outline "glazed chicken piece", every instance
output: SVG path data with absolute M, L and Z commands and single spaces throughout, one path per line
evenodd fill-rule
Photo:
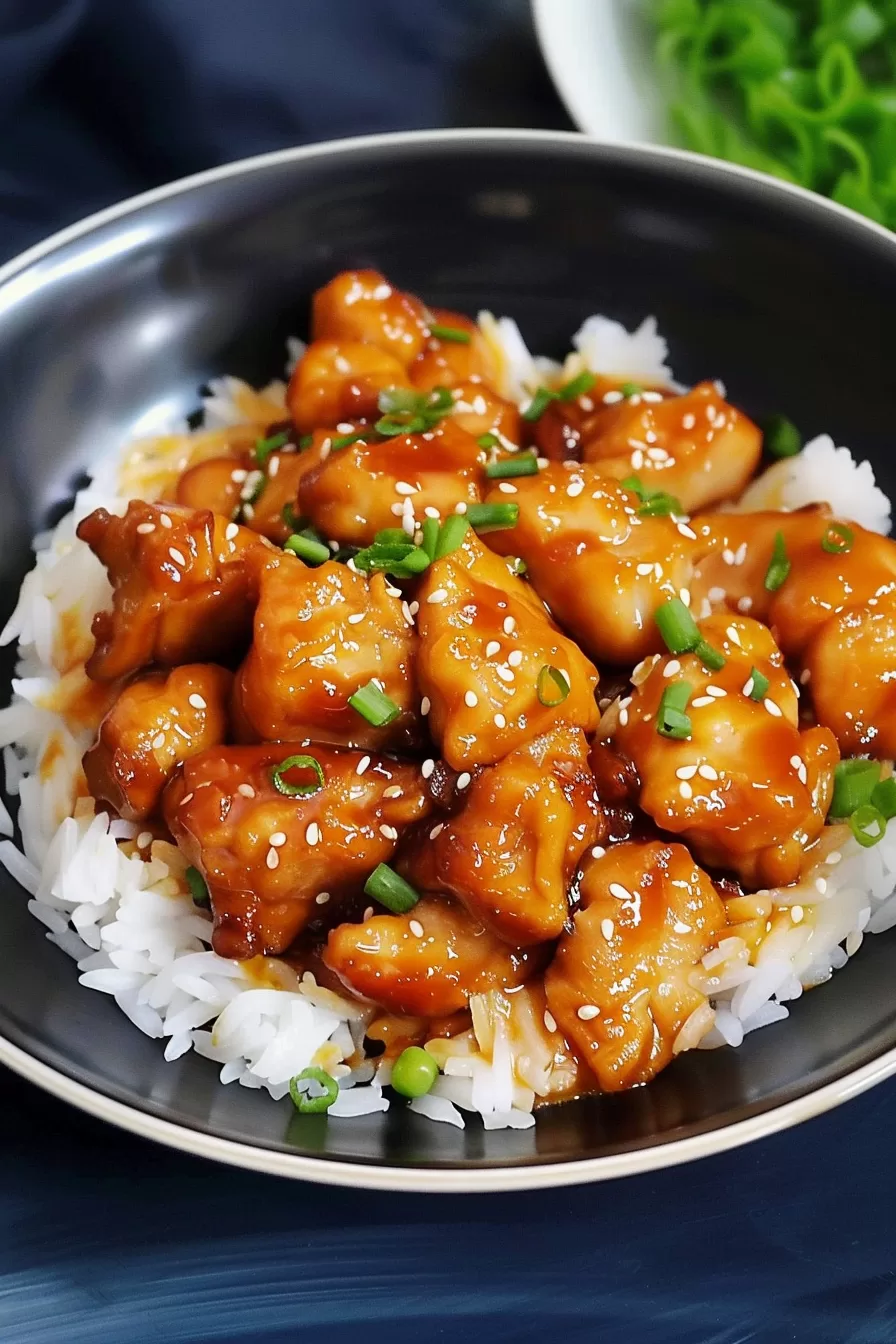
M 91 795 L 129 821 L 142 821 L 157 811 L 163 788 L 178 766 L 187 758 L 224 741 L 228 730 L 228 704 L 233 674 L 214 664 L 188 664 L 167 672 L 152 672 L 133 681 L 123 689 L 101 724 L 96 743 L 84 754 L 83 767 Z
M 683 395 L 655 400 L 636 395 L 597 410 L 582 433 L 582 458 L 607 475 L 621 481 L 635 474 L 648 491 L 663 490 L 676 498 L 687 513 L 741 493 L 757 467 L 762 453 L 762 432 L 748 418 L 725 401 L 712 382 L 702 382 Z
M 244 453 L 240 458 L 226 457 L 210 459 L 189 468 L 181 477 L 177 485 L 176 503 L 192 509 L 210 509 L 216 514 L 242 522 L 246 528 L 281 546 L 293 530 L 285 520 L 284 511 L 288 505 L 295 510 L 300 480 L 303 474 L 319 462 L 320 452 L 292 450 L 272 451 L 265 459 L 263 470 L 259 469 L 254 453 Z
M 688 600 L 701 596 L 693 580 L 692 556 L 696 537 L 690 527 L 667 516 L 644 516 L 638 511 L 643 507 L 638 495 L 601 475 L 595 467 L 553 462 L 535 475 L 500 484 L 486 493 L 486 503 L 519 503 L 519 521 L 515 527 L 487 534 L 489 546 L 501 554 L 523 557 L 531 582 L 559 622 L 593 659 L 629 667 L 663 646 L 652 616 L 663 601 L 687 589 Z
M 446 418 L 435 430 L 422 434 L 402 434 L 380 441 L 361 441 L 332 452 L 300 481 L 299 509 L 323 535 L 347 545 L 367 546 L 378 531 L 400 527 L 406 518 L 422 524 L 428 508 L 444 518 L 455 512 L 456 506 L 479 501 L 485 454 L 473 437 Z
M 300 435 L 324 427 L 334 427 L 344 421 L 379 418 L 378 397 L 383 389 L 411 387 L 404 363 L 393 354 L 377 345 L 353 340 L 317 340 L 310 344 L 292 374 L 287 391 L 287 406 Z
M 344 565 L 330 561 L 313 569 L 288 552 L 271 560 L 260 572 L 260 593 L 251 648 L 238 673 L 235 686 L 235 723 L 242 739 L 285 740 L 303 736 L 358 747 L 408 746 L 419 739 L 414 667 L 417 638 L 403 603 L 380 572 L 369 579 Z M 347 700 L 374 679 L 402 713 L 385 727 L 373 727 Z
M 803 651 L 803 679 L 810 694 L 817 719 L 833 731 L 844 756 L 867 754 L 886 761 L 896 756 L 896 597 L 889 595 L 879 600 L 872 597 L 865 606 L 847 608 L 824 623 Z
M 304 742 L 213 748 L 187 760 L 166 788 L 163 798 L 165 819 L 180 849 L 207 880 L 215 922 L 213 948 L 220 956 L 240 958 L 284 952 L 318 908 L 316 897 L 325 891 L 335 897 L 361 886 L 377 864 L 388 861 L 397 846 L 402 828 L 424 816 L 431 805 L 428 791 L 417 766 Z M 316 789 L 307 794 L 281 790 Z
M 257 590 L 255 561 L 263 556 L 268 544 L 255 534 L 207 510 L 193 511 L 173 506 L 131 501 L 123 518 L 98 509 L 81 521 L 76 532 L 106 567 L 113 589 L 112 611 L 97 613 L 92 626 L 96 646 L 86 665 L 89 677 L 104 681 L 126 676 L 153 662 L 164 666 L 226 658 L 248 641 Z
M 491 388 L 495 388 L 498 371 L 490 349 L 476 323 L 467 316 L 443 309 L 433 309 L 427 316 L 428 327 L 453 333 L 454 339 L 439 336 L 431 330 L 423 350 L 411 365 L 408 371 L 411 381 L 416 387 L 427 390 L 440 386 L 455 388 L 460 384 L 479 383 Z
M 426 309 L 419 299 L 392 287 L 383 275 L 373 269 L 342 272 L 314 295 L 312 305 L 312 337 L 314 341 L 366 342 L 392 354 L 406 369 L 424 350 L 430 335 Z
M 350 991 L 393 1012 L 426 1017 L 443 1017 L 465 1008 L 471 994 L 517 986 L 545 963 L 541 949 L 527 951 L 510 948 L 461 906 L 444 898 L 425 895 L 407 915 L 377 914 L 359 924 L 342 924 L 330 932 L 323 960 Z
M 593 1071 L 603 1091 L 617 1091 L 647 1082 L 672 1060 L 678 1034 L 690 1016 L 708 1003 L 704 995 L 689 984 L 689 974 L 725 928 L 725 909 L 710 879 L 694 862 L 683 844 L 655 842 L 625 843 L 611 848 L 603 857 L 588 861 L 581 883 L 581 907 L 573 918 L 573 932 L 564 934 L 544 979 L 548 1006 L 558 1026 Z
M 424 574 L 418 594 L 418 675 L 420 690 L 428 703 L 429 728 L 446 761 L 457 770 L 468 771 L 475 765 L 491 764 L 560 723 L 592 732 L 598 720 L 594 694 L 598 679 L 596 670 L 574 643 L 554 628 L 536 594 L 469 531 L 461 547 L 433 563 Z
M 401 869 L 417 889 L 446 892 L 460 899 L 474 915 L 512 945 L 523 946 L 559 937 L 568 913 L 567 890 L 583 851 L 595 843 L 601 818 L 593 778 L 587 764 L 588 745 L 581 730 L 562 726 L 510 753 L 498 764 L 482 771 L 473 782 L 462 811 L 437 827 L 424 826 L 410 855 L 402 861 Z
M 455 399 L 455 405 L 452 416 L 454 423 L 478 440 L 487 435 L 495 436 L 498 446 L 508 451 L 514 451 L 521 445 L 523 438 L 522 422 L 518 407 L 513 403 L 502 398 L 483 383 L 472 381 L 465 381 L 453 385 L 452 389 Z
M 640 784 L 638 803 L 660 828 L 681 836 L 705 865 L 733 871 L 748 888 L 786 885 L 798 879 L 804 850 L 820 835 L 832 796 L 833 772 L 840 757 L 835 739 L 826 727 L 798 728 L 798 694 L 783 665 L 783 658 L 769 631 L 753 619 L 717 614 L 700 623 L 701 636 L 726 659 L 724 667 L 711 672 L 694 652 L 659 658 L 647 676 L 602 724 L 601 737 L 611 736 L 614 750 L 632 762 Z M 691 729 L 682 739 L 662 735 L 658 729 L 663 693 L 684 681 L 691 692 L 685 712 Z M 757 673 L 768 682 L 757 700 Z

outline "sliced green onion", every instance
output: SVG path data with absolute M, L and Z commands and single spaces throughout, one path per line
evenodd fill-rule
M 454 394 L 450 389 L 444 386 L 438 385 L 432 389 L 424 398 L 424 414 L 435 414 L 442 417 L 454 408 L 455 401 Z
M 390 1081 L 393 1089 L 401 1095 L 411 1099 L 423 1096 L 430 1092 L 439 1074 L 438 1066 L 434 1058 L 424 1049 L 418 1046 L 411 1046 L 403 1050 L 394 1063 Z
M 751 687 L 747 693 L 753 701 L 761 702 L 765 697 L 770 685 L 769 679 L 754 666 L 751 669 L 747 685 Z
M 526 476 L 537 474 L 539 469 L 535 453 L 531 451 L 525 451 L 513 457 L 502 458 L 485 466 L 485 475 L 491 479 L 502 479 Z
M 619 390 L 626 399 L 635 395 L 639 395 L 645 390 L 642 386 L 636 383 L 627 381 L 622 384 Z
M 382 571 L 399 578 L 408 578 L 421 573 L 430 566 L 431 558 L 426 549 L 417 546 L 405 536 L 402 543 L 383 544 L 375 541 L 372 545 L 357 552 L 354 557 L 355 567 L 364 572 Z
M 465 517 L 473 529 L 478 533 L 482 533 L 516 527 L 519 516 L 519 505 L 515 503 L 473 504 L 468 505 Z
M 301 534 L 292 534 L 284 544 L 283 549 L 291 552 L 307 563 L 314 565 L 320 564 L 330 559 L 330 550 L 325 544 Z
M 692 691 L 691 685 L 683 680 L 672 682 L 664 688 L 657 714 L 656 723 L 657 732 L 663 736 L 681 741 L 691 736 L 692 729 L 690 717 L 685 713 Z
M 879 843 L 885 834 L 887 819 L 879 809 L 869 803 L 859 806 L 848 818 L 851 833 L 862 847 L 869 848 Z
M 437 560 L 450 554 L 460 547 L 470 526 L 466 516 L 453 514 L 442 525 L 438 534 L 433 559 Z
M 891 776 L 876 785 L 871 795 L 871 804 L 879 810 L 887 820 L 896 817 L 896 778 Z
M 412 416 L 402 419 L 395 416 L 383 416 L 375 422 L 375 429 L 382 438 L 391 438 L 403 435 L 414 435 L 424 433 L 429 427 L 426 418 L 422 416 Z
M 471 343 L 471 333 L 459 328 L 438 324 L 434 324 L 429 327 L 431 336 L 447 342 L 467 345 Z
M 637 494 L 640 499 L 644 500 L 648 496 L 648 492 L 640 477 L 636 475 L 630 475 L 620 482 L 621 487 L 632 491 Z
M 289 797 L 309 797 L 315 795 L 325 786 L 326 780 L 322 765 L 313 755 L 297 754 L 288 757 L 272 770 L 272 783 L 278 792 Z M 315 776 L 314 782 L 303 784 L 293 784 L 286 779 L 286 775 L 293 770 L 312 770 Z
M 700 639 L 693 651 L 706 668 L 715 671 L 719 670 L 727 664 L 725 656 L 704 640 Z
M 534 422 L 538 420 L 553 400 L 557 400 L 557 393 L 542 387 L 537 389 L 526 409 L 522 411 L 522 418 L 528 422 Z
M 869 803 L 880 778 L 880 764 L 860 757 L 840 761 L 835 768 L 833 779 L 833 792 L 828 816 L 834 818 L 849 817 L 856 809 Z
M 547 707 L 555 707 L 564 702 L 570 693 L 570 684 L 565 675 L 557 668 L 551 665 L 545 665 L 540 669 L 536 683 L 537 695 L 540 704 Z
M 331 450 L 336 451 L 343 449 L 353 444 L 362 440 L 366 437 L 365 433 L 353 433 L 335 437 L 330 440 Z
M 565 401 L 575 400 L 589 392 L 594 386 L 596 382 L 595 376 L 588 371 L 584 371 L 561 387 L 556 394 L 559 399 Z
M 414 908 L 420 899 L 419 893 L 388 865 L 381 862 L 367 880 L 364 886 L 364 893 L 377 901 L 395 914 L 403 914 Z
M 326 1112 L 334 1104 L 339 1092 L 338 1082 L 322 1069 L 315 1067 L 308 1067 L 289 1081 L 289 1094 L 297 1110 L 302 1114 L 318 1114 Z
M 852 548 L 854 541 L 854 534 L 851 528 L 842 523 L 832 522 L 827 528 L 821 542 L 822 549 L 829 554 L 847 554 Z
M 477 439 L 478 446 L 483 449 L 490 449 L 499 446 L 500 441 L 497 435 L 490 432 L 484 434 Z
M 299 438 L 298 443 L 299 450 L 305 450 L 312 446 L 314 439 L 313 434 L 305 434 Z
M 677 654 L 691 651 L 696 649 L 701 640 L 700 631 L 690 611 L 679 598 L 672 598 L 663 603 L 654 614 L 654 619 L 665 644 L 670 651 Z
M 378 395 L 377 408 L 384 414 L 416 414 L 421 412 L 423 408 L 424 398 L 422 394 L 411 388 L 392 387 L 381 390 Z
M 400 528 L 383 529 L 375 534 L 374 540 L 374 544 L 392 546 L 396 545 L 405 546 L 412 545 L 406 532 Z
M 639 516 L 645 517 L 658 516 L 683 515 L 684 511 L 678 499 L 667 492 L 659 491 L 658 492 L 645 494 L 644 501 L 638 511 Z
M 506 560 L 507 566 L 511 573 L 521 577 L 528 573 L 528 566 L 522 557 L 513 557 Z
M 788 576 L 791 568 L 791 563 L 787 556 L 783 532 L 779 531 L 775 534 L 772 557 L 765 576 L 764 586 L 767 591 L 774 592 L 780 589 Z
M 211 903 L 209 890 L 206 882 L 200 871 L 195 866 L 190 866 L 186 869 L 185 876 L 194 905 L 201 908 L 210 908 Z
M 259 466 L 264 467 L 271 453 L 289 443 L 290 434 L 285 431 L 256 442 L 254 451 L 256 460 Z
M 439 422 L 454 406 L 454 397 L 450 389 L 439 386 L 426 393 L 420 393 L 411 389 L 397 388 L 383 389 L 378 396 L 378 407 L 384 414 L 376 423 L 375 428 L 382 437 L 395 437 L 402 434 L 419 434 L 434 428 Z
M 769 455 L 778 459 L 791 457 L 799 454 L 802 448 L 802 440 L 799 431 L 791 421 L 780 415 L 772 415 L 763 423 L 763 437 L 764 447 Z
M 382 727 L 394 721 L 401 712 L 400 706 L 396 705 L 380 688 L 372 679 L 366 685 L 355 692 L 349 697 L 348 702 L 368 723 L 375 727 Z
M 435 558 L 435 550 L 440 528 L 440 524 L 439 519 L 426 517 L 422 525 L 422 534 L 421 545 L 423 550 L 427 553 L 431 560 Z

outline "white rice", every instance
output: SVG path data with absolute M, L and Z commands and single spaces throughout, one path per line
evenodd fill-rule
M 363 1061 L 363 1032 L 376 1010 L 332 993 L 273 957 L 241 963 L 220 958 L 210 949 L 211 917 L 194 906 L 184 878 L 185 862 L 173 845 L 155 841 L 149 859 L 140 858 L 132 842 L 138 827 L 97 814 L 85 793 L 80 761 L 95 732 L 66 715 L 70 678 L 62 633 L 75 627 L 86 639 L 93 614 L 108 604 L 109 584 L 102 566 L 75 536 L 77 522 L 98 506 L 122 514 L 129 495 L 119 486 L 120 459 L 103 461 L 56 529 L 35 539 L 36 557 L 0 641 L 19 645 L 12 701 L 0 714 L 6 791 L 19 797 L 17 845 L 10 812 L 0 800 L 0 862 L 30 897 L 27 908 L 47 928 L 46 936 L 77 961 L 81 985 L 109 995 L 141 1032 L 164 1041 L 164 1058 L 174 1060 L 192 1049 L 219 1066 L 221 1083 L 266 1090 L 276 1100 L 286 1095 L 290 1078 L 312 1064 L 325 1068 L 339 1081 L 339 1096 L 327 1114 L 337 1119 L 385 1111 L 390 1066 Z M 739 1044 L 746 1034 L 788 1016 L 787 1002 L 826 979 L 858 949 L 864 934 L 896 926 L 896 822 L 879 845 L 865 851 L 842 826 L 833 837 L 843 858 L 833 866 L 821 857 L 799 887 L 771 893 L 774 921 L 752 964 L 741 938 L 727 935 L 691 975 L 708 997 L 681 1031 L 675 1049 Z M 492 993 L 472 999 L 474 1031 L 430 1046 L 442 1069 L 429 1095 L 410 1102 L 411 1111 L 437 1122 L 463 1127 L 462 1111 L 478 1114 L 485 1128 L 529 1128 L 535 1097 L 549 1095 L 553 1057 L 525 1020 L 519 994 L 511 1004 Z M 600 315 L 588 319 L 574 338 L 577 354 L 563 366 L 530 353 L 514 321 L 482 313 L 480 327 L 499 357 L 508 394 L 523 405 L 539 384 L 556 382 L 576 361 L 597 373 L 657 384 L 672 384 L 667 347 L 650 317 L 633 332 Z M 875 484 L 871 469 L 824 436 L 768 472 L 751 488 L 761 507 L 792 507 L 834 494 L 838 513 L 883 532 L 889 527 L 889 502 Z M 245 423 L 246 399 L 260 395 L 267 406 L 282 407 L 285 385 L 275 382 L 258 395 L 237 379 L 215 379 L 204 402 L 205 430 Z M 288 374 L 305 347 L 295 339 L 289 345 Z

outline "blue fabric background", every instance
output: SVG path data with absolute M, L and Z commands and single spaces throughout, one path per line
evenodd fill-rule
M 450 1198 L 383 1195 L 302 1186 L 220 1168 L 150 1146 L 90 1120 L 0 1072 L 0 1339 L 5 1344 L 137 1344 L 152 1340 L 216 1344 L 461 1340 L 506 1344 L 553 1336 L 568 1344 L 624 1340 L 628 1344 L 875 1344 L 896 1339 L 896 1196 L 890 1124 L 896 1117 L 896 1085 L 890 1084 L 796 1131 L 704 1163 L 610 1185 L 531 1195 Z M 327 136 L 449 124 L 567 125 L 538 60 L 523 0 L 0 0 L 0 256 L 8 256 L 85 213 L 159 182 L 248 154 Z

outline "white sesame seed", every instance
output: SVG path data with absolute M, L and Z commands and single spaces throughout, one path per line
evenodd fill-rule
M 462 772 L 458 777 L 456 783 L 456 788 L 459 790 L 463 790 L 467 788 L 471 781 L 471 775 L 467 772 Z
M 744 564 L 747 554 L 747 543 L 743 541 L 735 553 L 735 563 L 738 567 Z
M 455 505 L 455 514 L 462 515 L 467 512 L 467 502 L 462 501 Z
M 136 844 L 138 848 L 143 849 L 151 845 L 153 838 L 152 833 L 148 831 L 143 831 L 136 837 Z
M 691 703 L 692 708 L 704 707 L 715 703 L 713 696 L 702 696 L 694 699 Z
M 416 616 L 419 611 L 419 602 L 413 600 L 409 605 L 409 611 L 412 617 Z
M 724 563 L 729 566 L 733 566 L 735 563 L 735 558 L 734 553 L 728 548 L 724 548 L 722 554 L 722 558 Z
M 811 670 L 807 668 L 800 673 L 799 681 L 801 686 L 808 684 L 811 678 Z
M 421 767 L 421 772 L 423 779 L 429 779 L 433 774 L 435 767 L 435 761 L 430 758 L 424 761 Z
M 145 535 L 149 534 L 155 531 L 155 524 L 149 522 L 145 522 L 137 525 L 136 531 L 138 534 Z
M 676 675 L 681 669 L 681 662 L 677 659 L 673 659 L 664 667 L 663 674 L 664 679 L 668 679 Z
M 593 847 L 591 850 L 591 856 L 595 859 L 599 859 L 605 856 L 607 851 L 604 847 L 598 845 Z
M 393 516 L 402 517 L 404 513 L 403 503 L 397 502 L 393 502 L 390 507 L 390 511 Z
M 495 713 L 493 721 L 496 727 L 503 730 L 506 726 L 506 717 L 501 713 Z
M 751 695 L 754 688 L 754 678 L 750 676 L 742 688 L 742 693 L 748 697 Z
M 657 439 L 656 433 L 652 430 L 648 429 L 645 433 L 644 437 L 646 442 L 650 444 L 656 443 Z
M 696 539 L 697 535 L 688 525 L 682 522 L 676 524 L 679 533 L 689 539 Z
M 500 652 L 501 647 L 499 642 L 494 640 L 487 643 L 485 650 L 485 657 L 491 657 Z
M 584 487 L 584 481 L 580 479 L 576 479 L 569 484 L 566 492 L 569 497 L 574 498 L 582 494 Z
M 159 732 L 153 739 L 151 745 L 154 750 L 161 750 L 165 745 L 166 738 L 164 732 Z
M 438 823 L 429 831 L 429 838 L 432 840 L 436 839 L 441 833 L 444 828 L 444 823 Z
M 694 777 L 697 772 L 697 764 L 693 764 L 678 767 L 675 772 L 677 778 L 683 780 L 688 780 Z
M 653 567 L 655 576 L 658 580 L 662 577 L 663 571 L 662 567 L 660 563 L 656 562 Z
M 693 790 L 691 785 L 685 781 L 682 781 L 679 785 L 679 792 L 682 798 L 689 801 L 693 796 Z
M 499 491 L 506 494 L 517 494 L 517 487 L 511 483 L 503 480 L 499 485 Z
M 356 775 L 361 776 L 365 773 L 371 763 L 371 759 L 369 755 L 365 755 L 358 763 L 355 771 Z
M 247 470 L 239 468 L 231 471 L 231 480 L 235 483 L 241 484 L 241 483 L 245 482 L 249 474 Z
M 330 893 L 326 891 L 321 891 L 315 898 L 316 903 L 320 905 L 326 904 L 330 899 Z
M 556 1032 L 557 1028 L 557 1023 L 550 1011 L 546 1009 L 543 1015 L 543 1020 L 545 1028 L 550 1032 Z
M 159 517 L 159 521 L 164 528 L 171 529 L 173 526 L 170 516 L 165 513 L 160 513 Z
M 467 707 L 474 708 L 478 705 L 478 697 L 474 691 L 470 690 L 465 692 L 464 698 L 464 702 Z
M 738 612 L 747 613 L 751 609 L 753 602 L 752 598 L 748 596 L 745 596 L 738 599 L 737 606 Z
M 612 920 L 608 918 L 604 918 L 601 922 L 600 926 L 602 935 L 606 941 L 610 941 L 614 934 L 614 924 Z
M 402 796 L 402 788 L 398 785 L 389 785 L 383 792 L 383 798 L 394 798 Z
M 584 1021 L 591 1021 L 599 1015 L 599 1009 L 596 1005 L 584 1004 L 577 1011 L 578 1018 Z
M 426 600 L 428 604 L 441 604 L 447 597 L 447 590 L 443 588 L 437 588 L 428 595 Z
M 623 727 L 627 725 L 629 718 L 628 708 L 622 707 L 619 712 L 618 719 L 619 725 Z
M 287 837 L 285 833 L 281 831 L 277 831 L 269 837 L 269 844 L 275 848 L 279 848 L 286 844 L 287 840 Z
M 439 510 L 432 506 L 426 506 L 424 509 L 424 516 L 431 519 L 439 519 L 440 515 Z
M 714 698 L 725 698 L 727 693 L 724 689 L 711 684 L 706 687 L 706 694 Z
M 644 463 L 644 453 L 642 449 L 638 448 L 631 454 L 631 464 L 633 468 L 637 470 L 642 468 Z
M 415 919 L 409 921 L 408 929 L 411 933 L 418 938 L 422 938 L 424 934 L 424 929 L 421 923 Z
M 379 833 L 385 838 L 391 840 L 398 840 L 398 832 L 396 828 L 386 823 L 379 825 Z
M 653 570 L 653 563 L 639 563 L 636 567 L 636 574 L 639 576 L 645 577 L 652 574 Z
M 168 547 L 168 556 L 176 563 L 182 565 L 186 565 L 186 558 L 180 550 L 174 547 Z
M 610 895 L 617 899 L 628 901 L 632 901 L 632 895 L 623 885 L 617 882 L 611 882 L 608 889 Z
M 204 710 L 207 708 L 207 704 L 204 698 L 199 693 L 192 693 L 188 698 L 188 703 L 194 708 L 198 710 Z
M 499 664 L 495 666 L 495 671 L 500 678 L 507 683 L 511 683 L 515 680 L 513 671 L 508 667 Z
M 509 666 L 515 668 L 521 665 L 523 661 L 523 652 L 519 649 L 514 649 L 509 654 L 507 658 L 507 662 Z
M 401 496 L 411 496 L 417 493 L 417 488 L 409 483 L 402 481 L 397 481 L 394 486 L 395 492 Z
M 726 632 L 727 636 L 731 641 L 733 643 L 739 647 L 742 647 L 740 637 L 736 628 L 732 625 L 727 628 Z
M 801 756 L 795 754 L 791 757 L 789 762 L 794 768 L 798 768 L 802 764 L 803 764 Z
M 318 823 L 312 821 L 306 829 L 305 836 L 306 841 L 309 846 L 315 846 L 319 842 L 320 836 L 320 829 Z
M 250 799 L 256 797 L 256 791 L 249 783 L 242 783 L 237 786 L 237 792 L 242 796 Z
M 803 785 L 806 785 L 808 779 L 807 768 L 805 764 L 801 763 L 797 771 L 798 777 Z
M 504 617 L 503 626 L 503 630 L 506 635 L 510 635 L 515 631 L 516 625 L 515 619 L 511 616 Z
M 696 423 L 696 418 L 694 414 L 689 412 L 684 415 L 682 419 L 682 427 L 687 430 L 693 429 Z
M 698 774 L 704 779 L 712 781 L 718 780 L 719 775 L 715 768 L 708 764 L 701 764 L 698 769 Z
M 835 865 L 841 861 L 842 855 L 840 852 L 835 850 L 828 854 L 825 860 L 825 863 L 830 866 Z
M 681 588 L 679 591 L 679 597 L 684 606 L 689 607 L 691 599 L 690 591 L 686 588 Z
M 774 717 L 782 717 L 782 712 L 775 702 L 768 698 L 764 698 L 764 706 L 768 713 Z
M 623 400 L 623 393 L 619 390 L 610 390 L 603 395 L 602 399 L 603 403 L 609 405 L 617 403 Z
M 276 848 L 269 848 L 266 857 L 266 866 L 272 870 L 277 868 L 279 864 L 279 855 Z
M 431 702 L 429 697 L 424 696 L 421 701 L 420 710 L 421 715 L 425 717 L 429 714 L 431 707 Z
M 819 894 L 825 894 L 827 890 L 827 880 L 819 876 L 815 881 L 814 885 Z M 827 861 L 830 862 L 830 857 Z
M 794 924 L 800 923 L 804 917 L 804 910 L 802 906 L 798 905 L 791 906 L 791 919 Z

